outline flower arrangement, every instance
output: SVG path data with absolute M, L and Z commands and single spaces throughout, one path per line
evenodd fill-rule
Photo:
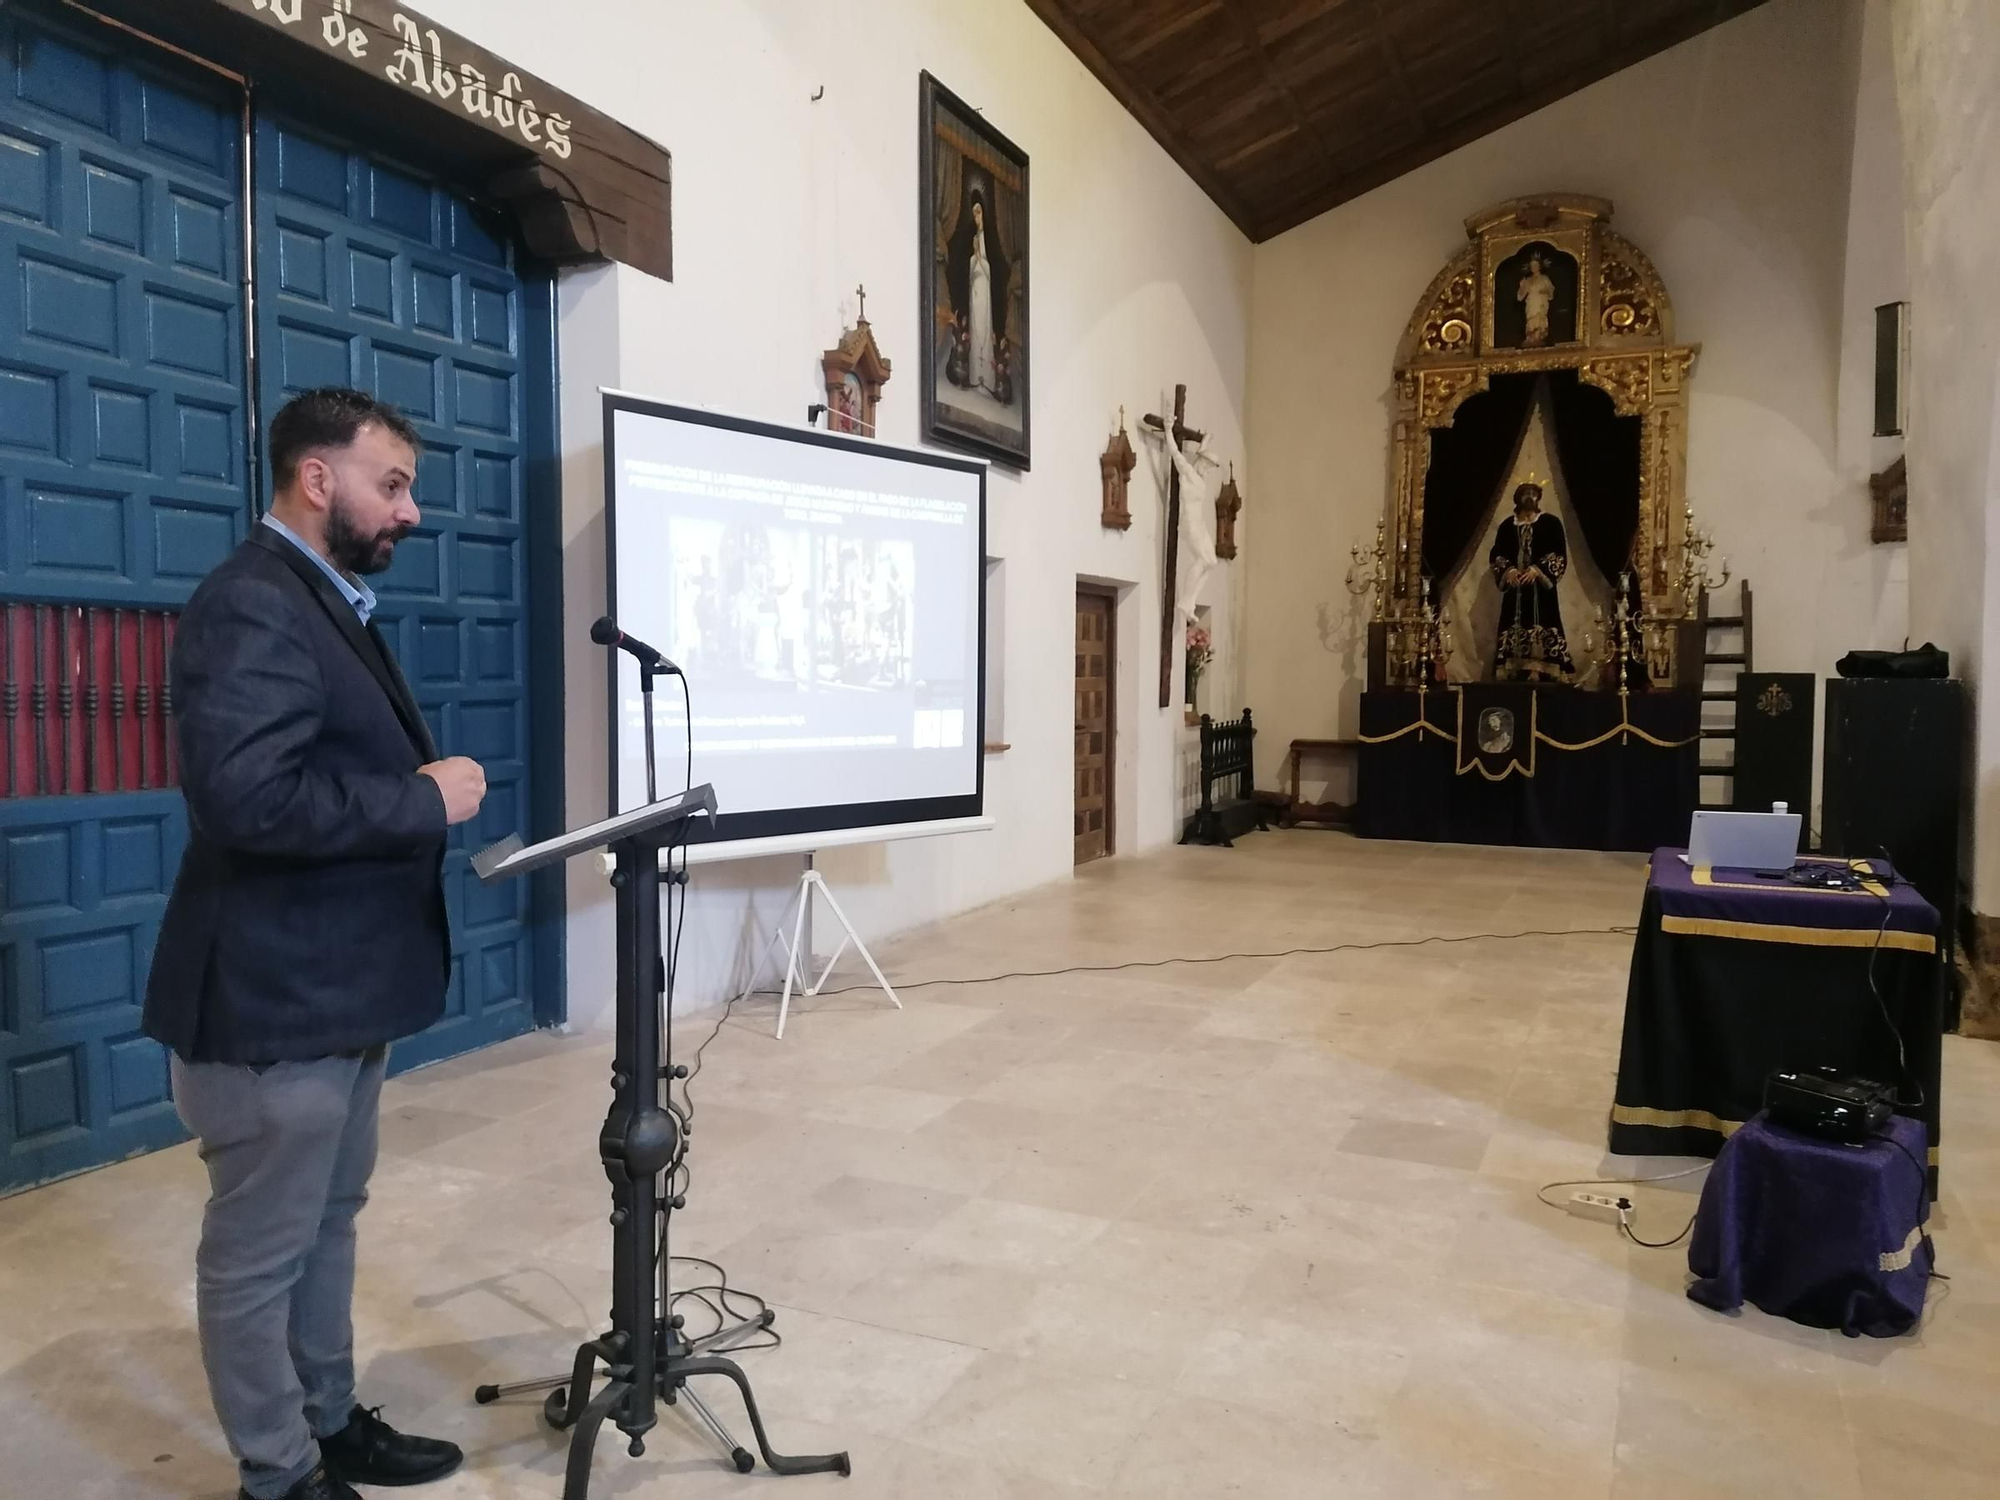
M 1206 627 L 1191 621 L 1186 628 L 1186 670 L 1187 686 L 1186 699 L 1189 704 L 1193 704 L 1196 686 L 1202 673 L 1213 659 L 1213 647 L 1210 633 Z

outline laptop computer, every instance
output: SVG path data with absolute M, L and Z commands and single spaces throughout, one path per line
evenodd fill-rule
M 1722 811 L 1696 811 L 1693 815 L 1686 862 L 1693 867 L 1731 867 L 1763 872 L 1785 872 L 1796 863 L 1802 824 L 1801 814 Z

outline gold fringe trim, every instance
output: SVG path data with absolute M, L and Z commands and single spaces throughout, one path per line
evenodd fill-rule
M 1427 730 L 1443 739 L 1452 739 L 1453 735 L 1420 718 L 1403 728 L 1385 735 L 1373 736 L 1362 734 L 1357 735 L 1362 743 L 1371 744 L 1387 743 L 1401 738 L 1409 734 Z
M 1874 948 L 1877 944 L 1886 949 L 1931 955 L 1936 951 L 1935 935 L 1891 930 L 1879 933 L 1876 929 L 1829 929 L 1801 926 L 1662 915 L 1661 930 L 1669 934 L 1710 936 L 1763 942 L 1835 947 Z
M 1693 1128 L 1708 1130 L 1728 1137 L 1740 1129 L 1745 1122 L 1724 1119 L 1708 1111 L 1698 1110 L 1667 1111 L 1648 1107 L 1613 1104 L 1610 1115 L 1612 1123 L 1664 1129 Z
M 1560 742 L 1537 730 L 1537 738 L 1557 749 L 1568 751 L 1578 751 L 1594 747 L 1622 734 L 1633 735 L 1659 748 L 1676 749 L 1695 743 L 1699 736 L 1678 740 L 1667 740 L 1659 738 L 1630 723 L 1628 719 L 1622 718 L 1619 725 L 1592 739 L 1574 744 Z
M 1533 777 L 1533 745 L 1538 742 L 1559 750 L 1573 752 L 1593 748 L 1621 735 L 1634 736 L 1658 748 L 1677 749 L 1696 743 L 1700 735 L 1678 740 L 1662 739 L 1632 724 L 1629 719 L 1629 704 L 1621 698 L 1621 719 L 1618 725 L 1591 739 L 1575 743 L 1562 742 L 1540 730 L 1538 723 L 1538 703 L 1531 697 L 1530 762 L 1524 767 L 1517 757 L 1500 775 L 1493 775 L 1476 763 L 1457 767 L 1457 774 L 1465 774 L 1476 767 L 1489 782 L 1503 781 L 1518 771 L 1529 778 Z M 1462 746 L 1464 695 L 1462 688 L 1452 688 L 1458 699 L 1459 724 L 1456 735 L 1428 722 L 1421 708 L 1419 718 L 1409 725 L 1385 735 L 1358 734 L 1358 739 L 1365 744 L 1388 743 L 1409 734 L 1426 730 Z

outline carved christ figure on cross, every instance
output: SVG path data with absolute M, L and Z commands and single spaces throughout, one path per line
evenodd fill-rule
M 1194 600 L 1209 570 L 1215 566 L 1212 495 L 1209 484 L 1197 464 L 1216 465 L 1202 448 L 1206 434 L 1185 424 L 1186 385 L 1176 385 L 1171 424 L 1160 415 L 1148 414 L 1142 418 L 1142 430 L 1166 443 L 1170 458 L 1166 550 L 1163 584 L 1159 707 L 1170 706 L 1172 690 L 1172 663 L 1175 626 L 1179 615 L 1191 617 Z M 1194 526 L 1184 524 L 1189 512 L 1181 490 L 1184 483 L 1193 488 Z M 1190 531 L 1187 548 L 1182 548 L 1182 531 Z M 1192 457 L 1187 450 L 1187 444 L 1195 445 Z
M 1213 473 L 1221 466 L 1204 448 L 1195 447 L 1192 453 L 1185 452 L 1180 445 L 1173 445 L 1168 452 L 1181 485 L 1178 557 L 1171 600 L 1175 610 L 1189 621 L 1195 620 L 1195 607 L 1208 574 L 1218 565 L 1214 531 L 1216 486 Z

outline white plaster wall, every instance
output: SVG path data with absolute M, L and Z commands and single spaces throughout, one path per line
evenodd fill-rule
M 896 367 L 879 419 L 886 441 L 917 443 L 917 88 L 927 67 L 1031 156 L 1033 472 L 993 470 L 987 553 L 1006 560 L 1006 752 L 985 761 L 994 832 L 829 853 L 820 863 L 850 914 L 869 937 L 900 931 L 1068 874 L 1071 864 L 1073 588 L 1079 576 L 1130 585 L 1118 608 L 1117 848 L 1128 853 L 1175 837 L 1182 708 L 1157 709 L 1160 504 L 1144 459 L 1133 480 L 1130 532 L 1100 528 L 1097 460 L 1122 402 L 1141 450 L 1136 416 L 1187 383 L 1191 424 L 1205 428 L 1248 497 L 1238 536 L 1254 554 L 1258 493 L 1243 448 L 1251 247 L 1039 21 L 1017 0 L 887 0 L 833 8 L 794 0 L 573 0 L 556 23 L 543 0 L 425 0 L 432 16 L 667 145 L 674 153 L 675 282 L 616 267 L 567 275 L 562 290 L 565 580 L 569 670 L 567 794 L 571 819 L 600 815 L 606 803 L 604 675 L 581 632 L 605 602 L 597 384 L 794 423 L 819 396 L 817 358 L 855 314 L 854 287 L 867 284 L 869 321 Z M 698 870 L 682 964 L 680 1003 L 712 1005 L 733 991 L 797 875 L 797 860 Z M 609 892 L 581 865 L 571 870 L 570 1017 L 583 1026 L 606 1018 L 611 984 Z M 1229 588 L 1239 562 L 1210 582 L 1228 699 L 1240 696 L 1242 626 Z
M 1972 906 L 1984 915 L 2000 914 L 2000 696 L 1985 684 L 1984 674 L 2000 661 L 2000 550 L 1993 545 L 1993 513 L 2000 494 L 2000 316 L 1992 290 L 2000 281 L 2000 9 L 1986 0 L 1892 0 L 1893 39 L 1908 196 L 1908 257 L 1912 326 L 1912 379 L 1909 445 L 1912 621 L 1914 633 L 1952 651 L 1954 672 L 1973 689 L 1975 737 L 1969 777 L 1975 814 L 1969 827 Z
M 1867 477 L 1873 463 L 1864 355 L 1875 303 L 1899 298 L 1893 122 L 1884 104 L 1889 68 L 1882 6 L 1872 0 L 1778 0 L 1554 104 L 1256 249 L 1250 388 L 1261 546 L 1251 548 L 1249 700 L 1266 713 L 1258 760 L 1269 785 L 1290 737 L 1353 734 L 1364 671 L 1360 626 L 1366 611 L 1342 587 L 1349 543 L 1371 539 L 1389 493 L 1387 446 L 1393 410 L 1390 367 L 1398 339 L 1429 279 L 1464 242 L 1463 217 L 1507 197 L 1553 190 L 1599 194 L 1615 203 L 1614 225 L 1653 259 L 1675 304 L 1678 338 L 1703 345 L 1691 383 L 1689 490 L 1699 518 L 1755 592 L 1757 666 L 1826 673 L 1847 648 L 1900 644 L 1906 629 L 1900 548 L 1870 548 Z M 1859 76 L 1868 139 L 1855 138 Z M 1850 206 L 1850 178 L 1866 200 Z

